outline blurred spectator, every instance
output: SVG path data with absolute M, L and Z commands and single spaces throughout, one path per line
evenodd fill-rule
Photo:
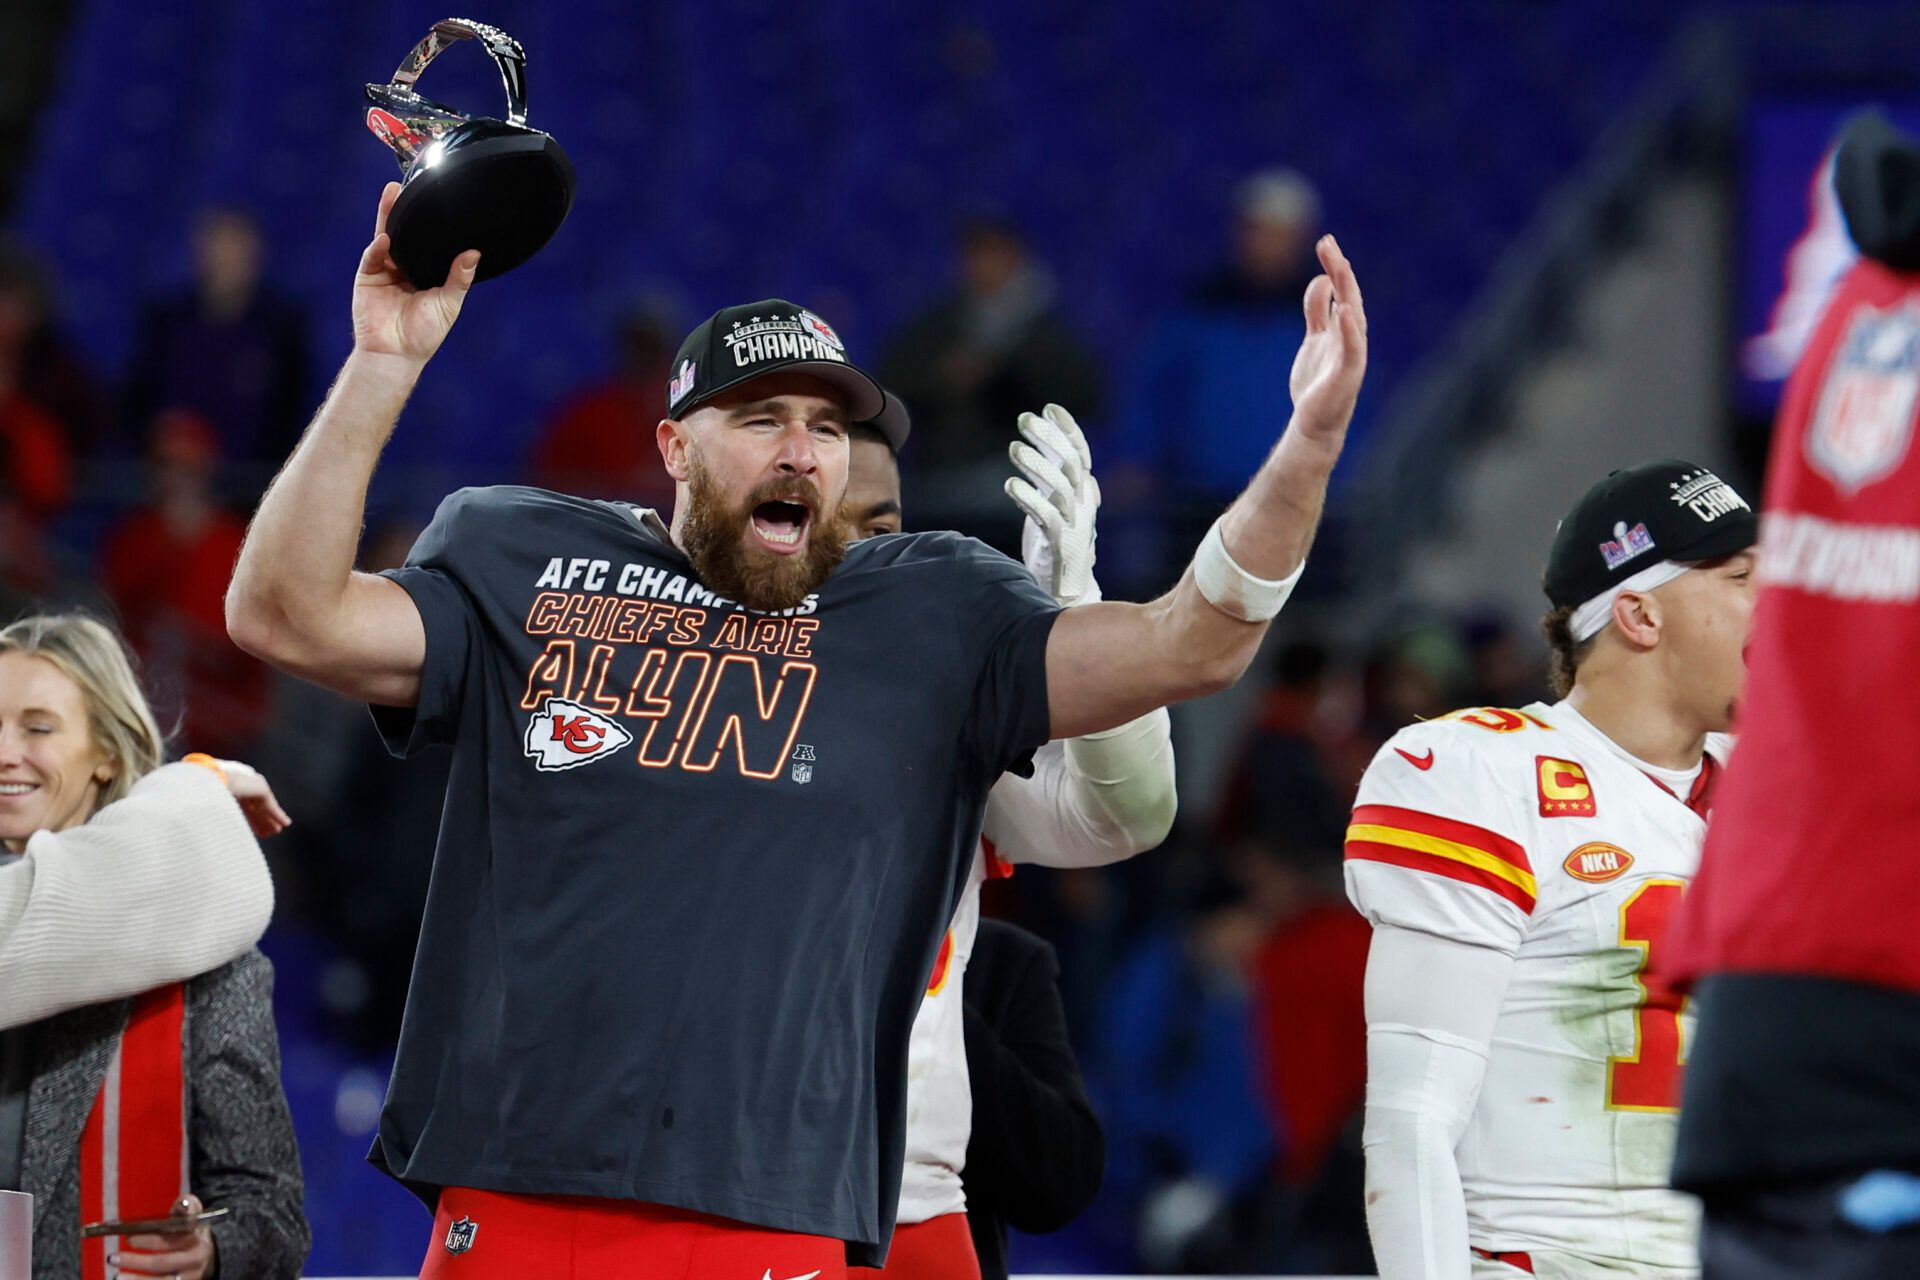
M 1430 622 L 1413 625 L 1385 643 L 1370 657 L 1365 675 L 1366 729 L 1374 744 L 1383 743 L 1399 726 L 1444 715 L 1469 704 L 1467 696 L 1471 689 L 1471 669 L 1463 641 L 1451 625 Z
M 41 261 L 20 242 L 0 236 L 0 397 L 9 407 L 23 403 L 35 410 L 44 432 L 58 438 L 62 455 L 89 453 L 98 441 L 104 415 L 96 381 L 55 325 L 51 282 Z
M 1137 1220 L 1139 1261 L 1151 1270 L 1233 1269 L 1246 1254 L 1244 1209 L 1262 1190 L 1273 1153 L 1270 1123 L 1262 1107 L 1250 1030 L 1249 974 L 1265 928 L 1258 910 L 1231 881 L 1215 874 L 1191 912 L 1155 927 L 1120 968 L 1106 1004 L 1098 1100 L 1108 1136 L 1108 1180 L 1118 1202 Z
M 303 310 L 262 281 L 264 243 L 256 221 L 240 209 L 216 207 L 201 212 L 193 233 L 193 282 L 184 292 L 147 304 L 142 313 L 127 386 L 129 422 L 141 428 L 167 407 L 195 409 L 212 428 L 222 457 L 235 472 L 236 492 L 256 495 L 296 444 L 308 414 L 306 320 Z
M 45 532 L 46 524 L 66 503 L 71 491 L 73 466 L 67 443 L 57 422 L 40 407 L 17 392 L 0 392 L 0 601 L 11 616 L 53 588 L 57 574 Z
M 1263 695 L 1254 727 L 1240 760 L 1231 775 L 1216 834 L 1225 841 L 1247 836 L 1272 842 L 1287 841 L 1306 848 L 1339 849 L 1350 802 L 1338 789 L 1325 760 L 1317 720 L 1329 675 L 1330 657 L 1324 646 L 1310 640 L 1283 644 L 1274 660 L 1272 681 Z
M 1490 607 L 1467 615 L 1461 630 L 1471 670 L 1472 687 L 1463 701 L 1468 705 L 1519 708 L 1549 697 L 1548 682 L 1537 639 L 1516 629 L 1502 612 Z
M 1054 401 L 1067 406 L 1082 423 L 1098 422 L 1103 406 L 1103 378 L 1091 354 L 1068 327 L 1056 307 L 1056 285 L 1017 228 L 1002 219 L 979 217 L 966 224 L 961 237 L 956 288 L 908 323 L 881 361 L 880 378 L 910 406 L 916 424 L 910 463 L 925 479 L 915 503 L 931 512 L 926 528 L 957 527 L 989 537 L 1006 550 L 1008 529 L 1017 534 L 1019 514 L 1006 502 L 1000 486 L 1010 471 L 1006 456 L 1018 414 Z
M 1287 376 L 1304 331 L 1302 303 L 1305 286 L 1319 272 L 1312 245 L 1321 227 L 1321 201 L 1310 181 L 1291 169 L 1275 169 L 1254 174 L 1243 182 L 1235 195 L 1231 260 L 1192 287 L 1184 304 L 1165 318 L 1133 367 L 1119 415 L 1119 451 L 1126 468 L 1114 473 L 1113 496 L 1123 508 L 1151 501 L 1158 511 L 1179 510 L 1181 518 L 1161 532 L 1165 557 L 1186 557 L 1220 508 L 1236 496 L 1276 441 L 1288 417 Z
M 1277 1212 L 1284 1219 L 1284 1261 L 1292 1268 L 1315 1272 L 1371 1272 L 1372 1261 L 1363 1208 L 1364 1164 L 1356 1121 L 1364 1102 L 1366 1055 L 1363 986 L 1372 929 L 1348 904 L 1342 887 L 1341 835 L 1331 843 L 1295 843 L 1277 839 L 1249 842 L 1239 851 L 1253 904 L 1269 925 L 1254 959 L 1254 1033 L 1267 1108 L 1275 1120 L 1282 1154 Z
M 213 487 L 221 456 L 212 427 L 198 413 L 174 409 L 158 416 L 149 438 L 149 503 L 125 516 L 108 534 L 102 561 L 103 584 L 119 612 L 125 634 L 157 683 L 183 696 L 182 734 L 201 751 L 224 756 L 249 756 L 268 713 L 272 685 L 269 669 L 238 650 L 227 637 L 223 596 L 245 532 L 245 521 L 219 504 Z
M 75 426 L 60 417 L 62 407 L 74 413 L 80 428 L 92 428 L 85 373 L 54 332 L 49 321 L 49 288 L 39 262 L 19 244 L 0 240 L 0 603 L 10 617 L 53 588 L 56 574 L 44 531 L 48 521 L 67 505 L 73 488 Z
M 677 342 L 675 321 L 658 310 L 637 307 L 621 320 L 616 333 L 616 366 L 611 376 L 570 396 L 543 426 L 531 452 L 531 483 L 567 494 L 632 502 L 664 511 L 671 510 L 674 488 L 662 465 L 653 429 L 664 413 L 671 359 Z

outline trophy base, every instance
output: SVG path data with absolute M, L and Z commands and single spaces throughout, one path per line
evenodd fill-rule
M 419 158 L 386 220 L 394 258 L 411 284 L 423 289 L 443 284 L 453 261 L 463 251 L 478 249 L 482 255 L 475 280 L 494 278 L 524 263 L 544 246 L 565 220 L 573 199 L 575 180 L 570 160 L 549 134 L 478 119 L 458 128 Z

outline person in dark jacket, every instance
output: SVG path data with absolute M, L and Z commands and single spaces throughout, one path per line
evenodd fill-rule
M 305 311 L 264 279 L 267 249 L 258 223 L 238 208 L 216 207 L 202 211 L 195 224 L 193 244 L 194 280 L 184 291 L 149 302 L 142 310 L 127 384 L 127 422 L 141 430 L 167 409 L 193 409 L 211 424 L 237 493 L 256 494 L 300 438 L 307 409 L 308 341 Z
M 1091 348 L 1073 331 L 1059 305 L 1059 287 L 1016 225 L 997 217 L 974 217 L 961 230 L 955 287 L 909 321 L 883 357 L 878 377 L 914 410 L 917 523 L 926 528 L 951 528 L 983 538 L 1011 554 L 1017 554 L 1018 515 L 1001 493 L 1007 470 L 1007 425 L 1033 405 L 1051 401 L 1072 406 L 1083 421 L 1099 422 L 1104 409 L 1105 375 Z
M 984 1280 L 1007 1280 L 1007 1226 L 1035 1234 L 1060 1230 L 1086 1209 L 1100 1190 L 1105 1166 L 1105 1140 L 1070 1044 L 1058 985 L 1059 965 L 1051 944 L 1007 922 L 982 918 L 967 974 L 965 990 L 965 1041 L 974 1119 L 962 1174 L 969 1224 Z

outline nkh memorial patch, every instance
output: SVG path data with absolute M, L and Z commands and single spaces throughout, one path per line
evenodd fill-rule
M 1809 465 L 1829 479 L 1842 494 L 1849 495 L 1891 474 L 1905 458 L 1912 438 L 1916 407 L 1920 405 L 1920 308 L 1911 303 L 1888 309 L 1865 308 L 1854 316 L 1828 369 L 1802 446 Z

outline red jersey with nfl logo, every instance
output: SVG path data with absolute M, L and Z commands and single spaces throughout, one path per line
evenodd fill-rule
M 1788 386 L 1772 449 L 1760 544 L 1761 579 L 1738 748 L 1716 800 L 1703 862 L 1672 938 L 1672 974 L 1686 981 L 1716 973 L 1790 974 L 1840 979 L 1920 992 L 1920 881 L 1911 849 L 1920 824 L 1920 763 L 1913 748 L 1914 668 L 1920 652 L 1920 457 L 1913 444 L 1920 405 L 1920 278 L 1865 260 L 1846 277 Z

